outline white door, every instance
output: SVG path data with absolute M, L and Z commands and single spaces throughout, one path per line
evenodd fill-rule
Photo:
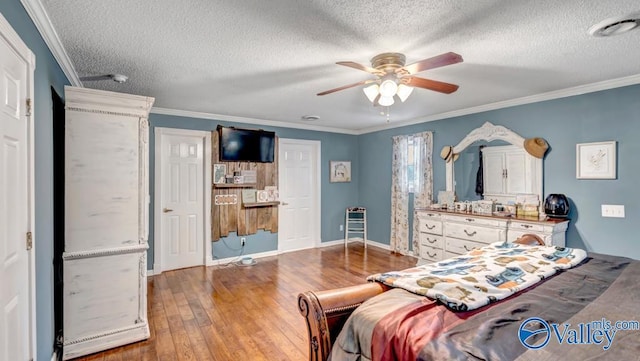
M 0 36 L 0 360 L 30 360 L 30 339 L 31 329 L 30 304 L 29 253 L 26 247 L 26 235 L 29 230 L 29 223 L 28 132 L 28 121 L 26 113 L 26 101 L 28 94 L 27 72 L 29 67 L 6 41 L 4 37 Z
M 279 152 L 279 194 L 281 203 L 279 210 L 278 252 L 289 251 L 314 247 L 320 240 L 320 191 L 319 186 L 320 142 L 288 139 L 280 139 L 278 144 Z
M 204 264 L 204 233 L 203 218 L 204 210 L 203 141 L 202 136 L 195 136 L 168 134 L 162 134 L 160 140 L 162 144 L 160 164 L 162 170 L 161 191 L 161 201 L 162 213 L 161 217 L 162 267 L 163 271 L 200 265 Z

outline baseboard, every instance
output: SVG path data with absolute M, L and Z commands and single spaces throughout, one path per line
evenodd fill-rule
M 153 269 L 149 270 L 147 270 L 147 276 L 150 277 L 148 276 L 153 276 L 155 273 Z
M 63 349 L 63 360 L 67 360 L 131 343 L 144 340 L 150 338 L 150 331 L 146 321 L 143 323 L 139 323 L 133 326 L 129 326 L 124 328 L 107 331 L 97 335 L 88 335 L 76 340 L 66 340 Z
M 386 250 L 392 251 L 391 250 L 390 245 L 375 241 L 371 240 L 367 240 L 367 246 L 372 246 Z M 337 240 L 331 241 L 323 242 L 317 247 L 326 247 L 338 245 L 344 245 L 344 239 L 339 239 L 341 240 Z M 359 237 L 352 237 L 354 238 L 349 238 L 349 243 L 357 242 L 362 243 L 363 243 L 363 239 Z M 411 256 L 413 255 L 409 255 L 407 256 Z
M 267 251 L 269 252 L 265 252 L 250 254 L 245 254 L 241 256 L 237 256 L 220 259 L 213 259 L 210 265 L 215 266 L 232 262 L 238 261 L 243 257 L 261 258 L 273 256 L 277 256 L 279 254 L 278 251 Z
M 338 245 L 343 245 L 344 243 L 344 239 L 340 239 L 340 240 L 329 241 L 325 242 L 321 242 L 318 246 L 318 248 L 328 247 Z
M 240 258 L 245 257 L 251 257 L 255 259 L 260 258 L 275 256 L 285 253 L 303 250 L 304 249 L 298 249 L 290 251 L 269 251 L 260 253 L 248 254 L 240 256 L 231 257 L 220 259 L 207 260 L 207 266 L 215 266 L 232 262 L 239 261 Z M 328 241 L 326 242 L 322 242 L 315 248 L 321 248 L 339 245 L 344 245 L 344 238 L 339 240 Z M 367 246 L 373 246 L 384 250 L 391 251 L 390 245 L 371 240 L 367 240 Z M 356 242 L 363 243 L 363 238 L 350 238 L 348 243 Z M 416 257 L 414 255 L 408 254 L 406 256 Z M 148 275 L 150 275 L 152 271 L 148 271 Z

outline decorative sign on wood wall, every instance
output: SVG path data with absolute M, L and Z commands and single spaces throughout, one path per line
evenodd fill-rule
M 216 241 L 232 232 L 236 232 L 238 236 L 254 234 L 260 229 L 274 233 L 278 232 L 278 202 L 265 203 L 256 207 L 256 203 L 248 204 L 245 208 L 243 200 L 243 190 L 264 190 L 271 186 L 277 189 L 278 183 L 277 175 L 278 171 L 278 138 L 275 139 L 274 163 L 244 162 L 221 162 L 219 158 L 219 135 L 218 131 L 212 131 L 212 164 L 226 164 L 226 175 L 233 175 L 237 172 L 243 176 L 244 184 L 225 183 L 213 184 L 212 196 L 214 200 L 212 204 L 212 239 Z M 228 199 L 228 196 L 235 197 L 236 203 L 216 204 L 217 200 Z M 255 182 L 246 182 L 247 178 L 252 181 L 255 173 Z M 250 176 L 245 179 L 245 175 Z
M 220 194 L 222 195 L 214 195 L 214 205 L 235 205 L 238 203 L 237 200 L 238 199 L 237 195 L 233 194 L 228 194 L 224 195 Z

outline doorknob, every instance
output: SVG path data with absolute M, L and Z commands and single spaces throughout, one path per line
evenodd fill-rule
M 281 205 L 285 206 L 289 204 L 290 203 L 285 202 L 281 202 Z
M 166 213 L 172 212 L 173 210 L 174 209 L 170 209 L 165 207 L 164 209 L 163 207 L 163 212 Z

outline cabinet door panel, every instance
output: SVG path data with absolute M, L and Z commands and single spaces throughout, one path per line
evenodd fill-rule
M 506 173 L 507 177 L 506 178 L 505 191 L 507 194 L 530 193 L 530 190 L 527 189 L 525 181 L 527 178 L 525 163 L 525 153 L 521 151 L 519 152 L 509 152 L 505 153 Z
M 489 194 L 500 194 L 504 193 L 503 181 L 504 179 L 503 175 L 504 167 L 504 158 L 502 153 L 483 153 L 483 166 L 484 188 L 484 193 Z

